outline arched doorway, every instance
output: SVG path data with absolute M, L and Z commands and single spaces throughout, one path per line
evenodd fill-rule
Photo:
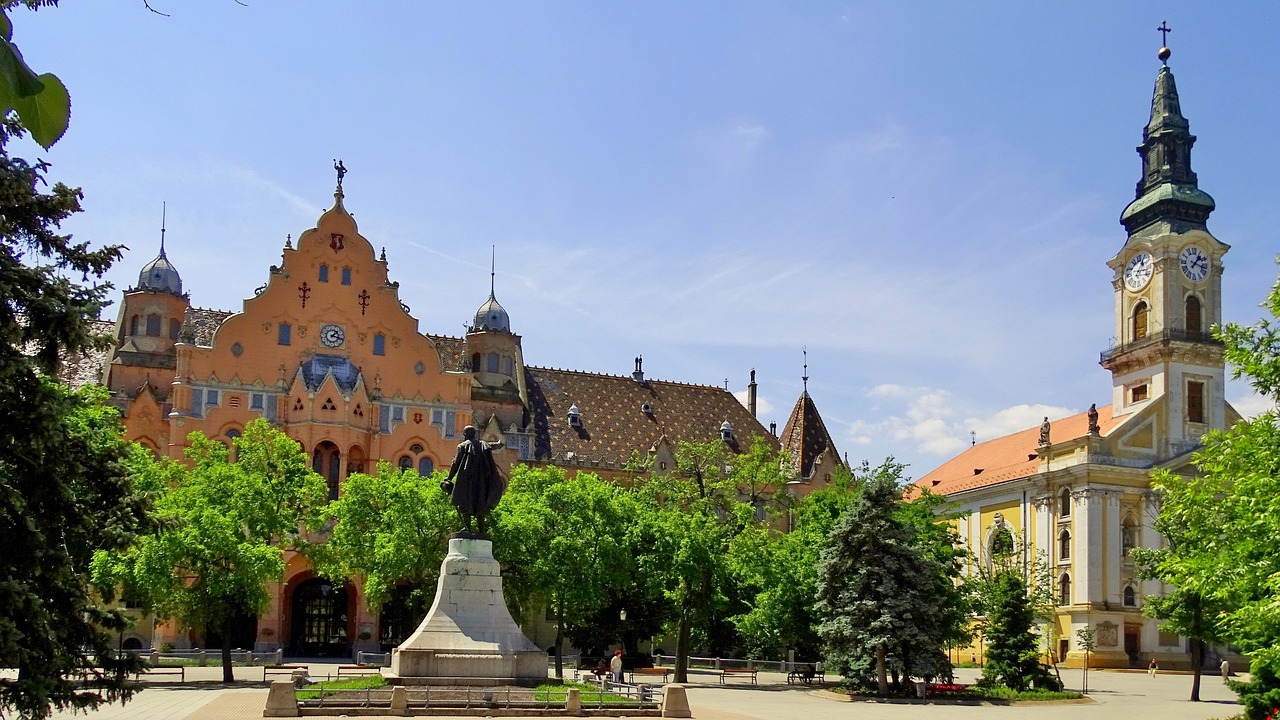
M 298 585 L 292 594 L 291 611 L 290 654 L 311 657 L 344 657 L 350 655 L 349 636 L 349 591 L 322 578 L 313 578 Z

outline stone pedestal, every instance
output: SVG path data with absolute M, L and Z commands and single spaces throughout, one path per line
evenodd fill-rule
M 537 684 L 546 680 L 546 654 L 529 640 L 512 618 L 504 600 L 499 564 L 493 557 L 491 540 L 452 538 L 449 542 L 449 551 L 442 564 L 435 600 L 427 616 L 414 633 L 392 652 L 390 681 L 402 684 L 445 684 L 460 685 Z

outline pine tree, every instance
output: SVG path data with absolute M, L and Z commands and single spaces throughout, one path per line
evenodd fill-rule
M 985 663 L 981 683 L 987 685 L 1000 685 L 1019 691 L 1035 688 L 1057 688 L 1058 683 L 1050 674 L 1048 668 L 1040 663 L 1038 655 L 1038 637 L 1035 633 L 1036 616 L 1024 577 L 1015 567 L 995 571 L 988 580 L 986 610 L 987 618 Z
M 915 529 L 899 515 L 901 466 L 891 461 L 872 471 L 864 463 L 858 496 L 836 525 L 821 556 L 816 608 L 822 619 L 817 631 L 824 644 L 829 667 L 843 676 L 847 685 L 864 689 L 875 687 L 880 694 L 889 693 L 889 674 L 899 680 L 949 675 L 950 669 L 943 647 L 950 629 L 947 610 L 939 605 L 936 592 L 942 582 L 949 582 L 948 568 L 920 547 Z
M 0 559 L 0 667 L 17 669 L 17 677 L 0 683 L 0 711 L 15 710 L 24 717 L 46 717 L 51 705 L 60 709 L 86 709 L 132 693 L 128 675 L 139 663 L 115 657 L 113 640 L 126 623 L 122 615 L 98 607 L 88 586 L 89 559 L 96 550 L 124 548 L 147 523 L 145 505 L 133 490 L 121 461 L 127 451 L 115 411 L 105 406 L 104 390 L 73 393 L 55 381 L 61 359 L 107 341 L 93 336 L 89 320 L 96 319 L 108 286 L 85 287 L 68 279 L 67 274 L 100 277 L 119 254 L 118 246 L 92 250 L 55 231 L 61 222 L 80 209 L 80 191 L 59 183 L 42 193 L 46 163 L 31 164 L 9 154 L 9 145 L 24 135 L 16 120 L 0 120 L 0 345 L 0 545 L 5 551 Z

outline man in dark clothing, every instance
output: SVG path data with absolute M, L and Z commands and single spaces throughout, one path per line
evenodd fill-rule
M 441 484 L 441 489 L 451 496 L 451 501 L 461 516 L 464 533 L 473 533 L 472 518 L 476 518 L 476 529 L 479 535 L 487 537 L 486 517 L 497 505 L 505 489 L 505 485 L 492 456 L 492 450 L 501 447 L 501 443 L 486 443 L 477 439 L 475 427 L 467 426 L 464 430 L 464 441 L 458 445 L 456 454 L 447 477 Z

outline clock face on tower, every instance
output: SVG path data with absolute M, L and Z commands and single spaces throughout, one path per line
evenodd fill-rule
M 1203 280 L 1208 275 L 1209 262 L 1207 257 L 1201 249 L 1193 245 L 1184 248 L 1179 257 L 1179 264 L 1182 271 L 1189 280 L 1196 282 Z
M 1152 255 L 1144 251 L 1133 256 L 1127 264 L 1124 273 L 1125 286 L 1132 291 L 1137 291 L 1144 287 L 1153 275 Z
M 345 334 L 341 326 L 333 324 L 327 324 L 321 327 L 320 336 L 321 343 L 327 347 L 336 348 L 342 345 L 345 339 Z

